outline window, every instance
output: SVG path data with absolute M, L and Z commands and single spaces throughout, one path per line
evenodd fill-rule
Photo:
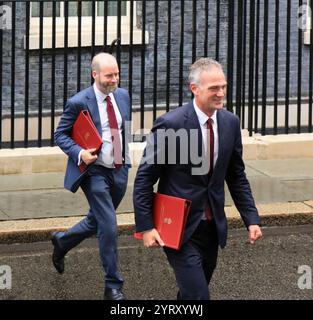
M 38 49 L 40 37 L 40 11 L 42 5 L 43 13 L 43 48 L 52 48 L 53 1 L 41 3 L 32 1 L 30 11 L 31 12 L 30 21 L 29 49 Z M 92 20 L 93 2 L 89 1 L 81 1 L 81 46 L 91 46 L 92 39 L 91 35 L 92 29 Z M 68 47 L 78 47 L 78 1 L 68 1 Z M 117 38 L 117 13 L 118 9 L 117 5 L 117 1 L 107 1 L 107 43 L 110 44 L 113 40 Z M 64 36 L 65 14 L 66 9 L 64 1 L 55 2 L 56 20 L 56 48 L 60 48 L 64 47 Z M 106 8 L 103 1 L 95 1 L 95 23 L 96 27 L 95 38 L 95 45 L 102 45 L 104 40 L 104 18 Z M 129 44 L 130 9 L 130 5 L 129 1 L 121 1 L 121 44 Z M 134 2 L 133 33 L 133 44 L 141 44 L 141 30 L 136 27 L 136 2 Z
M 83 1 L 81 7 L 82 12 L 82 16 L 92 16 L 92 1 Z M 78 4 L 76 0 L 76 2 L 70 1 L 68 4 L 68 13 L 69 17 L 74 17 L 78 16 Z M 43 6 L 44 13 L 44 17 L 51 17 L 53 13 L 53 3 L 44 3 Z M 112 2 L 108 2 L 108 16 L 117 16 L 117 2 Z M 40 4 L 37 2 L 32 2 L 31 15 L 33 17 L 40 17 Z M 95 2 L 96 10 L 97 17 L 104 16 L 104 2 Z M 56 16 L 59 17 L 64 16 L 64 3 L 56 2 Z M 126 16 L 126 1 L 122 1 L 121 6 L 122 16 Z
M 312 26 L 312 0 L 308 0 L 307 2 L 306 19 L 306 29 L 304 32 L 304 44 L 309 45 L 310 45 L 311 34 Z

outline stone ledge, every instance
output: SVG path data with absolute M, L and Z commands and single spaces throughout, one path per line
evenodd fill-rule
M 65 171 L 66 163 L 66 155 L 57 147 L 44 147 L 40 148 L 28 148 L 6 149 L 0 150 L 0 175 L 9 174 L 26 174 L 30 173 L 53 172 L 58 172 Z
M 254 137 L 259 148 L 258 157 L 259 160 L 277 159 L 304 158 L 309 157 L 313 157 L 313 133 L 304 133 L 302 134 L 279 135 L 273 136 L 274 135 L 264 136 L 256 136 Z
M 283 135 L 271 136 L 263 136 L 257 135 L 250 137 L 247 134 L 246 130 L 242 130 L 243 142 L 243 155 L 245 160 L 262 160 L 279 159 L 302 158 L 313 157 L 313 133 Z M 0 150 L 0 175 L 9 174 L 22 174 L 46 172 L 65 172 L 67 156 L 57 147 L 43 147 L 41 148 L 28 148 L 6 149 Z M 137 167 L 141 158 L 145 143 L 130 143 L 130 156 L 134 167 Z
M 273 203 L 269 204 L 258 204 L 256 205 L 259 212 L 261 218 L 261 222 L 262 226 L 289 226 L 296 225 L 313 224 L 313 204 L 313 200 L 308 201 L 300 202 Z M 230 228 L 241 228 L 245 227 L 235 206 L 230 206 L 225 208 L 226 215 L 228 218 L 228 223 Z
M 55 218 L 39 219 L 16 220 L 6 221 L 0 221 L 0 243 L 36 242 L 41 241 L 48 241 L 51 237 L 51 233 L 55 231 L 65 231 L 83 218 L 85 216 L 78 216 L 74 217 Z M 313 208 L 306 203 L 313 204 L 311 200 L 304 203 L 300 202 L 280 203 L 257 205 L 261 218 L 262 226 L 279 226 L 296 225 L 313 224 Z M 119 229 L 119 234 L 132 234 L 134 231 L 134 213 L 127 214 L 118 214 L 117 218 Z M 229 228 L 244 228 L 244 225 L 237 210 L 233 205 L 225 208 Z
M 256 204 L 257 210 L 258 208 L 259 213 L 262 218 L 273 215 L 273 214 L 278 215 L 293 215 L 301 213 L 306 214 L 313 214 L 313 207 L 309 206 L 311 202 L 313 205 L 313 201 L 306 201 L 304 202 L 286 202 L 282 203 L 260 204 Z M 229 206 L 224 208 L 227 216 L 227 217 L 232 218 L 238 218 L 241 216 L 235 206 Z

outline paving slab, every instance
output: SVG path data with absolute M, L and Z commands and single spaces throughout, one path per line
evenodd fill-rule
M 0 220 L 14 219 L 37 218 L 58 217 L 84 215 L 88 212 L 89 206 L 84 194 L 80 189 L 75 194 L 63 189 L 52 189 L 50 190 L 13 191 L 9 192 L 0 192 Z M 133 212 L 132 199 L 132 188 L 127 190 L 127 192 L 117 211 L 118 212 Z
M 35 174 L 21 174 L 1 175 L 0 184 L 0 192 L 13 191 L 29 190 L 42 189 L 63 189 L 64 173 L 37 173 Z
M 43 190 L 23 191 L 1 192 L 0 195 L 0 208 L 10 219 L 31 218 L 48 217 L 72 215 L 83 215 L 88 209 L 88 205 L 86 200 L 81 191 L 73 194 L 65 190 L 55 190 Z
M 258 177 L 254 176 L 252 177 L 248 177 L 252 192 L 256 203 L 273 203 L 277 202 L 298 201 L 302 201 L 310 199 L 313 199 L 313 192 L 309 191 L 305 194 L 304 191 L 306 187 L 299 182 L 299 188 L 295 188 L 292 183 L 287 183 L 277 178 L 271 178 L 264 176 L 260 176 Z M 225 205 L 232 205 L 233 201 L 228 191 L 227 185 L 225 188 Z M 312 194 L 312 198 L 308 198 L 308 194 Z
M 264 177 L 265 175 L 264 173 L 251 166 L 246 160 L 245 163 L 245 171 L 248 178 L 255 177 Z
M 299 159 L 293 159 L 271 160 L 249 160 L 245 162 L 249 167 L 254 169 L 270 177 L 276 177 L 295 178 L 295 177 L 303 179 L 306 178 L 313 178 L 313 158 L 303 158 Z
M 313 199 L 313 178 L 312 180 L 310 179 L 303 180 L 297 179 L 298 180 L 282 181 L 282 185 L 283 184 L 287 186 L 289 190 L 296 190 L 297 194 L 300 195 L 302 195 L 297 199 L 302 201 L 305 200 L 309 200 Z M 287 199 L 287 194 L 286 197 Z
M 307 195 L 304 194 L 305 185 L 301 182 L 298 184 L 299 188 L 296 188 L 293 183 L 271 178 L 259 178 L 257 179 L 251 178 L 249 179 L 251 187 L 256 203 L 274 203 L 278 202 L 301 201 L 308 200 Z
M 0 184 L 0 192 L 13 191 L 31 190 L 42 189 L 64 189 L 64 172 L 52 172 L 50 173 L 43 173 L 21 174 L 15 174 L 1 175 Z M 129 171 L 129 183 L 132 184 L 134 180 L 137 170 L 137 168 L 131 168 Z
M 9 217 L 1 211 L 0 212 L 0 221 L 3 220 L 7 220 Z

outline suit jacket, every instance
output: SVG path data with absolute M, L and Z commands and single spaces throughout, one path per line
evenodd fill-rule
M 192 170 L 200 166 L 192 161 L 194 142 L 191 136 L 191 132 L 198 132 L 197 139 L 199 156 L 202 156 L 201 148 L 203 141 L 199 121 L 192 102 L 165 114 L 156 120 L 147 143 L 142 162 L 137 172 L 134 187 L 134 206 L 137 232 L 153 229 L 152 208 L 153 186 L 158 180 L 158 192 L 191 200 L 192 204 L 183 239 L 183 243 L 188 240 L 202 219 L 205 203 L 209 201 L 217 228 L 219 243 L 222 248 L 226 245 L 227 233 L 227 222 L 224 209 L 225 200 L 224 181 L 226 181 L 235 204 L 246 226 L 261 223 L 252 195 L 249 183 L 244 172 L 245 168 L 242 157 L 242 147 L 240 122 L 237 116 L 223 109 L 217 111 L 217 115 L 219 142 L 218 157 L 211 178 L 207 174 L 197 175 L 192 174 Z M 177 138 L 174 146 L 169 146 L 168 141 L 164 144 L 158 142 L 160 129 L 172 129 L 175 133 L 182 129 L 186 129 L 188 141 L 180 144 Z M 180 161 L 182 148 L 188 148 L 188 161 Z M 177 158 L 174 162 L 170 155 L 175 149 Z M 163 164 L 158 164 L 156 160 L 164 159 Z
M 54 135 L 56 144 L 68 155 L 68 160 L 64 183 L 65 188 L 75 193 L 79 187 L 82 180 L 88 171 L 90 165 L 85 172 L 81 173 L 78 166 L 78 156 L 82 148 L 73 141 L 71 137 L 71 130 L 79 114 L 83 110 L 88 110 L 101 137 L 102 135 L 101 123 L 98 106 L 93 87 L 91 86 L 75 95 L 68 100 L 58 126 Z M 123 141 L 123 163 L 130 164 L 128 149 L 129 130 L 130 126 L 125 127 L 125 121 L 130 121 L 130 101 L 128 92 L 124 89 L 118 87 L 114 93 L 114 97 L 122 117 Z

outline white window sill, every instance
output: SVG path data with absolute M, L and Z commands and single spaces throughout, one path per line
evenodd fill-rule
M 39 32 L 35 34 L 30 34 L 29 39 L 29 50 L 39 50 L 39 45 L 40 37 Z M 78 36 L 77 31 L 73 30 L 74 31 L 69 30 L 68 35 L 68 43 L 67 47 L 78 47 Z M 92 38 L 90 32 L 82 32 L 81 37 L 81 47 L 88 47 L 92 46 Z M 52 33 L 43 33 L 43 49 L 52 49 Z M 55 48 L 64 48 L 64 31 L 60 32 L 56 31 Z M 142 43 L 142 29 L 133 29 L 133 40 L 132 44 L 137 45 Z M 130 45 L 130 32 L 126 30 L 121 30 L 121 45 Z M 103 32 L 96 32 L 95 39 L 95 46 L 103 46 Z M 107 32 L 107 44 L 110 44 L 113 40 L 117 38 L 117 34 L 116 30 L 112 30 Z M 149 35 L 147 31 L 145 33 L 145 44 L 148 44 L 149 40 Z M 26 36 L 24 36 L 24 50 L 26 47 Z
M 310 45 L 310 30 L 308 30 L 304 32 L 304 44 L 306 45 Z

